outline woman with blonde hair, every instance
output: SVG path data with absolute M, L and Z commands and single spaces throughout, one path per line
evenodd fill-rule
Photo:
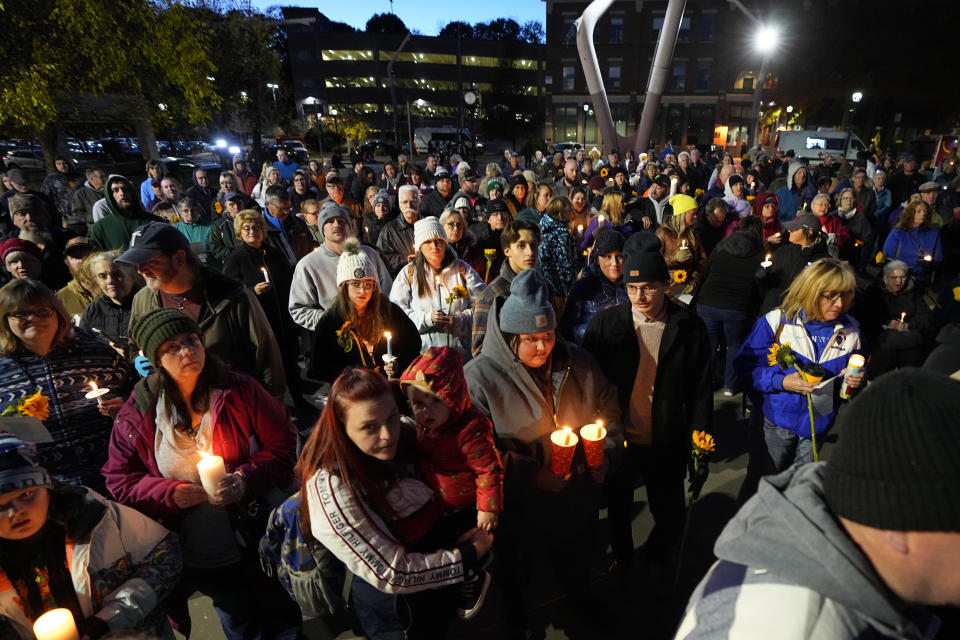
M 755 434 L 757 446 L 751 456 L 745 488 L 762 475 L 778 473 L 795 464 L 814 461 L 811 420 L 818 439 L 831 428 L 839 407 L 839 386 L 851 355 L 861 352 L 861 335 L 859 325 L 848 313 L 854 297 L 856 280 L 853 268 L 848 263 L 826 257 L 807 266 L 789 286 L 781 304 L 758 320 L 745 341 L 734 363 L 740 386 L 745 389 L 753 405 L 762 409 L 762 433 Z M 784 367 L 771 359 L 771 347 L 788 345 L 796 359 L 796 366 Z M 864 372 L 848 376 L 846 384 L 855 389 L 863 384 Z
M 614 229 L 628 237 L 636 230 L 632 220 L 628 219 L 625 215 L 626 211 L 623 193 L 617 188 L 608 188 L 604 190 L 599 213 L 590 219 L 583 233 L 580 246 L 582 250 L 587 251 L 594 244 L 595 236 L 604 229 Z

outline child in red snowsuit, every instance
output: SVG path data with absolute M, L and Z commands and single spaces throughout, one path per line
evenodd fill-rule
M 477 508 L 476 525 L 490 532 L 496 527 L 498 516 L 503 507 L 503 465 L 494 444 L 492 423 L 486 415 L 471 404 L 463 372 L 462 358 L 456 350 L 445 347 L 432 347 L 412 362 L 400 378 L 400 384 L 406 393 L 417 422 L 418 465 L 423 476 L 450 511 Z

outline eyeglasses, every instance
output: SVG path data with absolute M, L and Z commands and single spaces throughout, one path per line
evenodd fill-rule
M 455 230 L 460 229 L 461 229 L 465 226 L 461 223 L 447 222 L 444 226 L 447 228 Z
M 632 284 L 627 284 L 626 287 L 628 295 L 637 296 L 643 295 L 645 297 L 652 296 L 660 291 L 659 287 L 652 285 L 643 285 L 643 286 Z
M 185 351 L 193 349 L 198 349 L 203 345 L 199 335 L 193 334 L 180 341 L 172 341 L 160 349 L 159 353 L 161 357 L 166 356 L 176 357 Z
M 348 281 L 348 285 L 351 290 L 358 291 L 373 291 L 376 285 L 374 281 L 354 280 Z
M 8 313 L 7 317 L 16 319 L 20 321 L 26 321 L 33 318 L 48 318 L 54 315 L 55 311 L 50 307 L 42 307 L 30 310 L 26 310 Z
M 820 296 L 827 300 L 832 304 L 835 304 L 840 301 L 848 302 L 854 298 L 854 291 L 844 291 L 846 292 L 822 293 Z

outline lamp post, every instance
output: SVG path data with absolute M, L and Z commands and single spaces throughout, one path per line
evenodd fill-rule
M 760 119 L 759 113 L 763 86 L 767 73 L 771 56 L 779 41 L 779 32 L 776 27 L 769 25 L 761 25 L 755 35 L 755 47 L 763 56 L 759 75 L 755 87 L 752 111 L 755 122 L 753 140 L 755 145 L 759 145 Z
M 312 103 L 315 107 L 315 113 L 317 132 L 318 149 L 320 156 L 323 156 L 322 133 L 322 123 L 320 109 L 320 100 L 311 96 L 306 99 L 306 102 Z
M 279 88 L 279 85 L 274 83 L 266 83 L 266 86 L 271 89 L 274 103 L 276 104 L 276 89 Z
M 334 118 L 335 132 L 337 136 L 337 144 L 336 148 L 339 153 L 339 131 L 338 122 L 337 118 L 338 112 L 336 108 L 331 107 L 329 110 L 330 115 Z

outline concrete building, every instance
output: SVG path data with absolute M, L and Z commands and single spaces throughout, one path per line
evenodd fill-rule
M 674 54 L 669 81 L 663 95 L 652 137 L 654 144 L 670 139 L 677 145 L 722 144 L 731 148 L 752 137 L 755 120 L 751 111 L 753 96 L 762 60 L 753 45 L 753 25 L 733 4 L 723 0 L 687 0 Z M 616 129 L 622 135 L 631 135 L 639 123 L 648 77 L 667 4 L 666 0 L 617 0 L 598 23 L 593 38 Z M 588 147 L 601 143 L 576 46 L 574 22 L 589 3 L 582 0 L 546 0 L 547 70 L 545 80 L 548 97 L 544 137 L 550 142 L 578 142 Z M 768 73 L 765 89 L 774 89 L 779 79 Z

